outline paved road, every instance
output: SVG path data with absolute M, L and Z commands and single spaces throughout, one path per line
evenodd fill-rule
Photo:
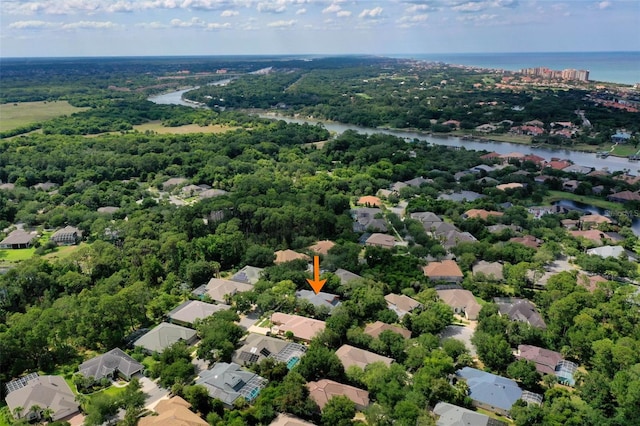
M 169 394 L 169 390 L 161 388 L 158 384 L 147 377 L 143 377 L 139 380 L 142 386 L 142 391 L 146 394 L 145 407 L 150 410 L 154 408 L 157 403 L 162 399 L 167 398 Z

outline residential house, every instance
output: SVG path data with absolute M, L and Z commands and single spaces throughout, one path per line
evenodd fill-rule
M 119 207 L 113 206 L 106 206 L 102 207 L 99 207 L 97 210 L 98 213 L 107 214 L 112 214 L 117 212 L 121 209 Z
M 569 231 L 569 234 L 576 238 L 580 238 L 581 237 L 591 241 L 595 244 L 600 245 L 608 243 L 613 242 L 610 237 L 603 232 L 596 229 L 591 229 L 589 230 L 577 230 Z
M 365 207 L 352 210 L 352 214 L 354 218 L 353 231 L 358 233 L 373 230 L 381 232 L 387 232 L 387 226 L 382 214 L 382 210 L 378 208 L 371 208 Z
M 308 422 L 300 419 L 294 416 L 288 414 L 280 413 L 268 426 L 313 426 L 313 423 Z
M 196 185 L 191 184 L 185 186 L 180 189 L 180 194 L 185 197 L 191 197 L 202 192 L 203 190 L 204 189 Z
M 584 230 L 592 229 L 597 227 L 602 224 L 611 224 L 614 222 L 610 218 L 603 215 L 597 214 L 591 214 L 585 215 L 579 218 L 579 227 Z
M 422 306 L 421 303 L 405 295 L 399 295 L 391 293 L 385 296 L 384 297 L 387 303 L 388 308 L 395 312 L 401 320 L 406 314 L 407 314 L 418 308 Z
M 350 282 L 351 281 L 358 279 L 362 279 L 362 277 L 356 274 L 351 272 L 344 269 L 339 268 L 333 273 L 339 278 L 342 285 L 344 285 Z
M 618 131 L 613 135 L 611 137 L 612 142 L 615 143 L 627 143 L 629 142 L 631 138 L 631 134 L 622 131 Z
M 272 328 L 272 334 L 284 336 L 289 330 L 296 339 L 307 342 L 310 342 L 312 338 L 325 329 L 325 322 L 319 320 L 277 312 L 271 315 L 271 321 L 274 325 Z
M 294 367 L 306 352 L 306 346 L 277 338 L 256 334 L 249 334 L 245 338 L 241 347 L 235 351 L 232 357 L 232 362 L 245 366 L 252 364 L 261 362 L 264 358 L 271 358 L 280 362 L 286 363 L 289 369 Z
M 51 240 L 53 241 L 58 245 L 75 245 L 81 240 L 82 236 L 82 231 L 75 227 L 71 226 L 67 226 L 58 230 L 51 236 Z
M 496 126 L 492 124 L 486 123 L 475 127 L 475 130 L 482 133 L 489 133 L 494 131 L 497 130 L 497 126 Z M 486 155 L 482 157 L 484 157 L 488 155 L 495 154 L 497 153 L 491 153 Z M 491 157 L 486 157 L 489 158 L 493 158 Z
M 485 196 L 476 192 L 463 190 L 464 191 L 449 193 L 451 194 L 443 193 L 439 194 L 438 199 L 441 200 L 448 200 L 456 202 L 470 202 L 482 198 L 486 197 Z
M 120 377 L 129 380 L 136 374 L 140 372 L 144 369 L 143 365 L 135 360 L 119 348 L 114 348 L 111 351 L 88 360 L 81 364 L 78 368 L 79 372 L 85 377 L 92 377 L 97 381 L 106 378 L 113 379 Z
M 477 320 L 480 311 L 482 307 L 475 299 L 472 293 L 457 286 L 436 286 L 435 288 L 439 298 L 447 305 L 451 307 L 456 314 L 462 315 L 469 320 Z
M 608 280 L 600 275 L 590 275 L 579 273 L 577 279 L 577 284 L 582 286 L 586 288 L 589 292 L 593 293 L 598 287 L 599 283 L 607 282 Z
M 179 305 L 166 315 L 170 319 L 171 323 L 191 327 L 198 320 L 204 319 L 212 315 L 217 312 L 227 310 L 231 308 L 231 306 L 226 304 L 212 304 L 194 300 L 188 300 Z
M 30 188 L 37 190 L 48 191 L 57 187 L 57 184 L 50 181 L 47 181 L 47 182 L 35 184 Z
M 335 246 L 335 242 L 328 240 L 323 240 L 317 242 L 313 245 L 307 248 L 311 251 L 317 254 L 322 255 L 327 255 L 329 250 Z
M 218 189 L 212 189 L 214 188 L 210 189 L 203 190 L 198 194 L 199 198 L 204 199 L 212 198 L 224 195 L 226 195 L 228 192 L 224 190 Z
M 188 182 L 188 179 L 181 177 L 174 177 L 176 178 L 171 178 L 166 181 L 162 184 L 162 188 L 165 192 L 177 186 L 184 184 Z
M 365 369 L 367 365 L 377 362 L 381 362 L 389 366 L 394 360 L 391 358 L 376 354 L 372 352 L 344 344 L 335 353 L 340 360 L 345 370 L 352 366 L 356 366 L 363 370 Z
M 448 126 L 455 129 L 459 129 L 460 127 L 460 121 L 451 119 L 441 123 L 441 124 L 445 126 Z
M 584 166 L 580 165 L 573 164 L 563 169 L 563 171 L 571 173 L 584 174 L 589 174 L 592 170 L 593 172 L 593 167 Z
M 506 426 L 506 423 L 500 421 L 475 411 L 444 402 L 438 402 L 432 411 L 439 417 L 436 422 L 436 426 Z
M 478 240 L 472 235 L 468 232 L 462 232 L 456 229 L 448 232 L 444 234 L 436 234 L 437 238 L 445 249 L 449 250 L 454 247 L 463 242 L 473 242 Z
M 0 249 L 20 249 L 27 248 L 31 247 L 32 243 L 38 238 L 38 234 L 34 232 L 33 233 L 27 232 L 21 229 L 16 229 L 10 233 L 7 237 L 0 241 Z
M 480 156 L 480 159 L 485 160 L 494 160 L 501 159 L 501 155 L 498 153 L 494 152 L 490 152 L 490 153 Z M 491 131 L 495 130 L 494 128 L 493 130 L 489 130 Z
M 378 247 L 388 249 L 395 247 L 396 242 L 394 237 L 390 235 L 378 233 L 374 233 L 369 236 L 365 242 L 366 246 Z
M 507 416 L 513 405 L 522 395 L 522 390 L 515 381 L 510 379 L 473 368 L 465 367 L 455 372 L 460 379 L 465 379 L 469 389 L 469 396 L 474 406 L 481 408 Z
M 563 160 L 553 159 L 547 163 L 546 166 L 547 167 L 557 170 L 563 170 L 568 167 L 572 165 L 572 163 L 567 160 Z
M 434 222 L 431 226 L 430 231 L 431 229 L 431 234 L 438 237 L 442 237 L 446 236 L 449 232 L 453 231 L 460 232 L 456 226 L 450 223 L 446 222 Z
M 579 220 L 569 219 L 562 219 L 561 222 L 562 226 L 566 229 L 575 229 L 577 228 L 579 224 Z
M 511 152 L 509 153 L 500 155 L 500 159 L 504 161 L 520 160 L 524 160 L 525 154 L 518 152 Z
M 316 294 L 314 291 L 304 289 L 302 290 L 298 290 L 295 294 L 297 298 L 304 299 L 316 307 L 320 307 L 324 306 L 330 311 L 341 304 L 340 300 L 338 295 L 327 293 L 321 291 Z
M 507 316 L 510 320 L 526 322 L 533 327 L 537 328 L 546 329 L 546 325 L 542 317 L 532 303 L 526 299 L 512 298 L 494 298 L 494 302 L 497 304 L 500 316 L 501 315 Z
M 394 333 L 399 334 L 406 339 L 411 339 L 411 331 L 408 330 L 399 326 L 387 324 L 380 321 L 375 321 L 377 322 L 367 324 L 364 330 L 364 334 L 368 335 L 374 338 L 378 338 L 382 332 L 389 331 Z
M 258 396 L 261 390 L 265 387 L 267 380 L 252 372 L 243 369 L 237 364 L 233 363 L 219 362 L 214 365 L 211 369 L 201 372 L 199 377 L 196 381 L 196 385 L 203 385 L 208 391 L 210 397 L 221 400 L 226 408 L 233 408 L 235 400 L 242 399 L 251 402 Z
M 622 246 L 617 246 L 608 245 L 594 248 L 586 250 L 586 254 L 598 256 L 604 258 L 615 258 L 617 259 L 623 256 L 625 260 L 636 261 L 636 257 L 635 254 L 627 250 Z
M 174 396 L 169 399 L 163 399 L 154 407 L 154 411 L 159 415 L 155 416 L 151 415 L 140 418 L 138 422 L 138 426 L 208 426 L 208 423 L 199 416 L 190 410 L 192 405 L 179 396 Z
M 229 280 L 247 284 L 255 285 L 259 281 L 261 274 L 264 269 L 252 266 L 247 265 L 234 274 Z
M 309 256 L 305 254 L 299 253 L 289 249 L 285 250 L 281 250 L 275 252 L 276 257 L 274 263 L 279 264 L 295 260 L 303 260 L 307 261 L 311 260 Z
M 199 297 L 200 297 L 206 294 L 213 300 L 219 303 L 226 303 L 230 297 L 237 293 L 249 291 L 253 289 L 253 285 L 245 283 L 216 278 L 212 278 L 207 284 L 196 289 L 191 293 Z
M 307 383 L 307 387 L 309 390 L 309 397 L 320 407 L 321 411 L 332 397 L 339 396 L 345 396 L 354 402 L 356 409 L 361 411 L 365 409 L 369 406 L 369 393 L 364 390 L 327 379 L 323 379 L 318 381 L 312 381 Z
M 20 413 L 18 418 L 25 418 L 30 422 L 40 420 L 42 413 L 30 409 L 36 406 L 43 410 L 47 408 L 51 410 L 49 415 L 53 421 L 56 421 L 64 419 L 79 412 L 79 404 L 76 402 L 75 395 L 69 386 L 62 377 L 49 375 L 45 376 L 39 376 L 36 374 L 32 374 L 23 379 L 11 382 L 7 384 L 7 395 L 5 400 L 11 413 Z
M 627 190 L 608 195 L 607 199 L 614 202 L 625 203 L 630 201 L 634 201 L 636 202 L 640 201 L 640 193 Z
M 567 180 L 562 183 L 562 189 L 565 191 L 571 192 L 575 192 L 579 185 L 579 182 L 576 180 Z
M 197 339 L 197 335 L 195 330 L 174 324 L 163 322 L 145 334 L 134 342 L 134 347 L 140 347 L 148 353 L 161 353 L 168 347 L 180 341 L 184 341 L 189 345 L 193 344 Z
M 410 215 L 411 219 L 417 220 L 421 222 L 425 230 L 428 232 L 432 231 L 434 225 L 442 222 L 442 219 L 433 212 L 415 212 Z
M 503 265 L 498 262 L 489 262 L 482 260 L 476 263 L 472 268 L 473 275 L 477 275 L 482 274 L 487 278 L 492 280 L 499 281 L 503 280 Z
M 376 195 L 377 197 L 386 199 L 394 193 L 392 190 L 384 189 L 379 189 L 376 193 Z
M 574 375 L 578 367 L 575 363 L 563 359 L 563 357 L 560 353 L 539 347 L 530 345 L 523 345 L 519 345 L 516 354 L 516 359 L 524 359 L 534 363 L 537 371 L 541 374 L 557 375 L 559 382 L 571 386 L 575 385 Z
M 542 245 L 543 241 L 531 235 L 525 235 L 521 237 L 512 237 L 509 241 L 509 242 L 518 243 L 526 246 L 532 248 L 536 249 L 540 247 Z
M 502 232 L 508 229 L 514 232 L 518 232 L 522 230 L 519 226 L 515 225 L 495 224 L 497 225 L 491 225 L 486 227 L 486 228 L 489 232 L 493 234 L 497 234 Z
M 488 211 L 484 209 L 471 209 L 462 214 L 462 216 L 467 219 L 474 218 L 478 218 L 483 220 L 487 220 L 490 216 L 499 217 L 503 216 L 504 213 L 496 211 Z
M 417 177 L 410 180 L 405 181 L 404 183 L 409 186 L 416 187 L 421 187 L 423 184 L 427 183 L 431 183 L 434 181 L 431 179 L 426 179 L 422 177 Z
M 458 283 L 461 282 L 464 276 L 460 268 L 454 260 L 444 260 L 440 262 L 431 262 L 424 267 L 423 268 L 424 275 L 428 277 L 432 281 L 442 281 L 454 283 Z
M 399 194 L 400 190 L 410 185 L 404 182 L 394 182 L 390 187 L 390 192 L 394 193 Z
M 363 196 L 358 199 L 357 204 L 357 205 L 369 207 L 380 207 L 382 206 L 382 202 L 379 197 L 371 196 Z
M 525 187 L 525 185 L 521 183 L 513 182 L 514 183 L 509 183 L 501 184 L 496 186 L 496 189 L 503 191 L 520 189 Z

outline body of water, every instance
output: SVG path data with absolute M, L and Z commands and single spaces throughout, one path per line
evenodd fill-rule
M 447 54 L 401 55 L 392 55 L 396 57 L 409 58 L 413 59 L 440 62 L 451 64 L 474 66 L 485 68 L 518 71 L 525 68 L 545 67 L 553 70 L 572 69 L 590 70 L 590 80 L 627 84 L 640 83 L 640 52 L 551 52 L 549 53 L 493 53 Z
M 562 199 L 552 203 L 554 205 L 558 205 L 566 208 L 572 210 L 576 210 L 586 214 L 588 213 L 593 214 L 598 214 L 607 216 L 611 213 L 607 210 L 593 205 L 566 199 Z M 640 235 L 640 218 L 630 213 L 632 220 L 631 230 L 632 229 L 635 235 Z

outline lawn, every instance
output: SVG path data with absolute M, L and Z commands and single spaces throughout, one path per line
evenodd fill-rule
M 150 131 L 160 134 L 177 134 L 200 133 L 222 133 L 233 130 L 238 129 L 238 127 L 219 125 L 200 126 L 196 124 L 191 124 L 174 127 L 164 127 L 161 122 L 157 121 L 151 122 L 133 126 L 134 130 L 141 132 Z
M 0 426 L 10 426 L 12 422 L 13 418 L 8 407 L 4 401 L 5 400 L 0 400 Z
M 0 266 L 8 264 L 11 264 L 30 259 L 35 255 L 35 248 L 32 247 L 27 249 L 12 249 L 0 250 Z M 52 231 L 41 232 L 41 236 L 38 240 L 43 246 L 50 238 L 53 233 Z
M 57 117 L 63 115 L 67 115 L 76 112 L 85 110 L 87 108 L 79 108 L 71 106 L 67 101 L 56 101 L 52 102 L 42 101 L 40 102 L 25 102 L 4 104 L 0 105 L 0 131 L 5 131 Z
M 50 260 L 60 260 L 68 257 L 80 248 L 88 246 L 87 242 L 83 242 L 78 245 L 66 246 L 62 246 L 55 249 L 51 252 L 44 255 L 43 257 Z
M 571 200 L 577 202 L 588 204 L 608 210 L 620 210 L 623 208 L 623 204 L 608 201 L 600 198 L 574 194 L 569 192 L 555 191 L 549 191 L 548 195 L 544 197 L 543 204 L 548 205 L 555 201 L 563 199 Z

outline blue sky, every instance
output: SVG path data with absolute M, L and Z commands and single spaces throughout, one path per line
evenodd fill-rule
M 208 0 L 0 0 L 0 55 L 4 57 L 45 56 L 192 55 L 275 54 L 393 54 L 496 52 L 516 52 L 640 50 L 640 0 L 566 1 L 532 0 Z

